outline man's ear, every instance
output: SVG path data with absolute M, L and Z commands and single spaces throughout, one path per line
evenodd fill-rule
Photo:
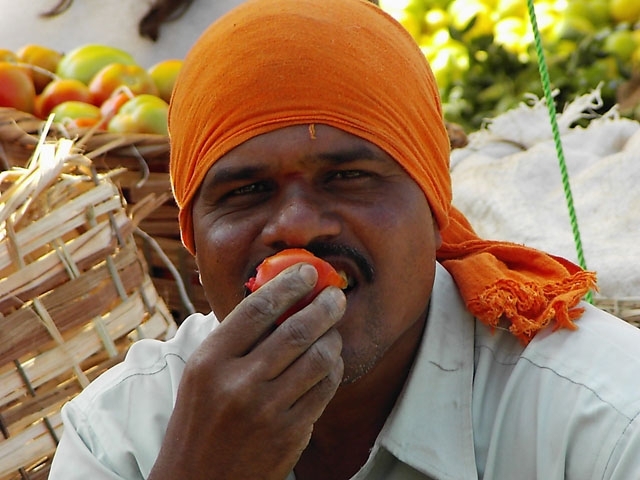
M 194 256 L 195 267 L 195 272 L 197 273 L 198 277 L 198 281 L 201 286 L 202 284 L 202 282 L 201 271 L 198 264 L 197 257 Z
M 435 244 L 436 250 L 440 248 L 442 245 L 442 238 L 439 227 L 434 217 L 432 220 L 434 232 Z

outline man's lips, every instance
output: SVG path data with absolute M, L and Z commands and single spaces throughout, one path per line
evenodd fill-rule
M 370 283 L 374 280 L 375 272 L 371 262 L 356 249 L 343 244 L 323 243 L 311 244 L 305 249 L 316 257 L 329 264 L 338 274 L 342 278 L 346 279 L 348 285 L 342 289 L 348 294 L 363 284 Z M 252 273 L 247 276 L 248 280 L 256 277 L 259 267 L 266 259 L 265 257 L 252 268 Z M 245 289 L 245 296 L 250 293 L 249 289 Z M 277 253 L 266 258 L 272 258 L 278 255 Z
M 338 271 L 343 270 L 346 274 L 350 286 L 354 286 L 361 283 L 371 283 L 375 277 L 375 270 L 372 264 L 359 250 L 344 244 L 324 243 L 309 244 L 307 248 L 310 252 L 329 263 Z
M 275 324 L 280 324 L 292 314 L 308 305 L 322 290 L 329 286 L 335 286 L 343 289 L 348 287 L 348 274 L 346 270 L 340 269 L 344 274 L 339 274 L 331 263 L 302 248 L 288 248 L 280 251 L 266 258 L 258 265 L 255 276 L 249 278 L 245 285 L 248 290 L 255 292 L 275 278 L 288 268 L 296 264 L 307 263 L 313 266 L 317 272 L 317 281 L 313 288 L 308 292 L 278 318 Z M 349 267 L 349 263 L 345 262 L 345 266 Z
M 323 258 L 327 263 L 331 264 L 338 274 L 347 281 L 347 286 L 342 289 L 346 292 L 352 291 L 361 281 L 362 275 L 358 272 L 357 267 L 353 265 L 353 263 L 343 258 L 337 258 Z

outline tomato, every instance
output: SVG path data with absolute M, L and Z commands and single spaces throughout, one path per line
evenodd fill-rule
M 604 52 L 614 55 L 620 60 L 626 64 L 630 62 L 633 54 L 636 48 L 636 38 L 634 33 L 632 30 L 624 29 L 617 29 L 608 34 L 604 41 L 602 48 Z M 613 79 L 617 77 L 609 77 Z
M 632 25 L 640 19 L 640 3 L 636 0 L 610 0 L 609 8 L 611 16 L 618 23 L 627 22 Z
M 9 62 L 0 62 L 0 107 L 11 107 L 29 113 L 33 114 L 36 94 L 34 85 L 31 76 L 26 72 L 24 68 Z
M 347 287 L 347 281 L 345 277 L 341 275 L 327 262 L 317 257 L 305 249 L 297 248 L 293 248 L 281 251 L 274 255 L 265 259 L 257 268 L 256 276 L 249 279 L 245 285 L 252 293 L 258 289 L 288 267 L 300 263 L 307 263 L 312 265 L 318 271 L 318 280 L 313 290 L 307 295 L 287 311 L 277 320 L 276 324 L 280 324 L 290 316 L 306 306 L 325 288 L 329 286 L 335 286 L 343 289 Z
M 73 119 L 69 119 L 65 126 L 69 129 L 84 129 L 92 127 L 97 124 L 101 122 L 101 118 L 83 117 Z
M 149 94 L 140 94 L 129 100 L 125 104 L 121 106 L 117 114 L 108 123 L 107 130 L 114 133 L 147 133 L 163 135 L 168 135 L 167 125 L 168 107 L 168 103 L 156 96 Z
M 4 62 L 17 63 L 19 60 L 16 53 L 11 50 L 7 49 L 0 49 L 0 61 Z
M 131 92 L 126 89 L 117 89 L 111 96 L 100 105 L 102 116 L 106 124 L 117 114 L 122 106 L 128 101 L 135 96 Z
M 98 71 L 92 78 L 88 85 L 90 91 L 92 96 L 92 103 L 99 106 L 103 103 L 120 87 L 127 87 L 133 95 L 144 94 L 158 95 L 158 89 L 155 82 L 147 70 L 138 65 L 128 65 L 120 63 L 111 63 Z
M 16 53 L 19 60 L 34 67 L 33 80 L 37 92 L 41 92 L 47 84 L 53 80 L 55 76 L 55 72 L 59 63 L 63 56 L 62 52 L 37 44 L 27 44 L 20 48 Z
M 36 98 L 34 114 L 42 119 L 46 119 L 53 108 L 58 105 L 66 101 L 78 101 L 86 103 L 91 103 L 91 95 L 88 87 L 83 83 L 75 79 L 58 79 L 50 82 L 46 86 Z

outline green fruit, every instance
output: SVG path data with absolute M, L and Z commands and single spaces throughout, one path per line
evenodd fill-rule
M 450 20 L 447 11 L 443 9 L 439 8 L 435 8 L 427 11 L 424 16 L 424 26 L 428 32 L 434 32 L 440 29 L 448 27 Z
M 167 126 L 168 104 L 158 96 L 147 94 L 140 94 L 127 101 L 110 121 L 107 128 L 110 132 L 119 133 L 148 133 L 164 135 L 168 134 Z
M 98 44 L 88 44 L 76 48 L 63 56 L 58 65 L 56 72 L 57 75 L 63 78 L 73 78 L 88 84 L 93 76 L 104 67 L 112 63 L 118 63 L 126 65 L 135 65 L 136 63 L 132 55 L 125 51 L 117 48 Z
M 612 18 L 617 22 L 627 22 L 632 24 L 640 20 L 640 3 L 636 0 L 610 0 L 610 13 Z
M 63 102 L 55 106 L 51 111 L 51 113 L 55 114 L 55 121 L 61 121 L 70 119 L 91 118 L 98 120 L 101 118 L 101 112 L 99 107 L 85 102 L 71 100 Z
M 587 19 L 583 17 L 564 17 L 554 25 L 555 38 L 562 39 L 579 40 L 587 36 L 595 33 L 595 29 L 592 23 Z
M 607 53 L 614 55 L 624 62 L 629 62 L 637 46 L 634 34 L 629 30 L 615 30 L 608 35 L 604 41 L 603 46 L 603 50 Z

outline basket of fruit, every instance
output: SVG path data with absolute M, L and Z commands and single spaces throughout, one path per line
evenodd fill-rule
M 27 45 L 17 51 L 0 50 L 0 170 L 25 165 L 38 144 L 41 131 L 51 116 L 54 120 L 48 127 L 48 138 L 53 140 L 61 138 L 74 139 L 100 172 L 123 168 L 127 171 L 114 178 L 130 207 L 151 193 L 166 200 L 141 221 L 141 229 L 157 242 L 175 266 L 187 291 L 179 296 L 173 272 L 167 272 L 167 262 L 159 257 L 158 249 L 149 247 L 150 239 L 136 238 L 149 263 L 154 282 L 168 303 L 177 320 L 181 320 L 194 310 L 194 304 L 201 310 L 209 309 L 197 277 L 193 259 L 180 242 L 176 206 L 172 199 L 168 171 L 169 145 L 167 133 L 167 116 L 168 102 L 175 78 L 182 64 L 182 60 L 168 59 L 146 69 L 142 68 L 129 53 L 109 46 L 93 44 L 80 46 L 64 54 L 40 45 Z
M 171 336 L 176 328 L 174 318 L 152 282 L 146 262 L 134 238 L 138 223 L 158 202 L 153 195 L 129 210 L 113 178 L 118 172 L 99 173 L 93 164 L 72 139 L 48 140 L 45 131 L 26 166 L 12 167 L 0 173 L 0 364 L 0 479 L 45 478 L 62 429 L 60 407 L 89 384 L 92 379 L 121 359 L 132 342 L 142 338 L 165 338 Z

